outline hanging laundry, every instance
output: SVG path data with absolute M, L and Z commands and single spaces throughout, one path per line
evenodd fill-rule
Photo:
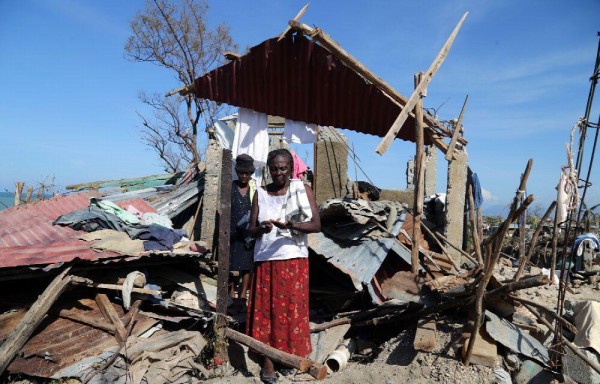
M 309 124 L 302 122 L 286 119 L 285 120 L 285 124 L 283 138 L 289 142 L 302 144 L 306 144 L 315 143 L 317 139 L 316 128 L 316 124 Z
M 308 170 L 308 167 L 302 160 L 294 151 L 290 150 L 291 156 L 292 154 L 293 163 L 293 167 L 292 178 L 295 179 L 302 179 L 302 174 Z
M 234 159 L 240 154 L 249 154 L 254 160 L 256 169 L 253 176 L 259 186 L 262 182 L 263 170 L 266 164 L 267 157 L 269 150 L 269 141 L 267 127 L 267 115 L 259 112 L 244 108 L 239 108 L 238 115 L 232 149 L 232 158 Z
M 567 220 L 568 211 L 574 209 L 577 205 L 577 198 L 576 194 L 577 190 L 576 182 L 576 178 L 571 176 L 568 170 L 564 169 L 561 173 L 557 189 L 557 223 L 562 223 Z

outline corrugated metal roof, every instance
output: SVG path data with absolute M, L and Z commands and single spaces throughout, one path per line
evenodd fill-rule
M 250 109 L 269 114 L 320 125 L 353 130 L 382 137 L 386 134 L 402 109 L 376 87 L 343 63 L 323 47 L 301 35 L 289 34 L 278 43 L 276 38 L 270 39 L 250 49 L 249 53 L 216 69 L 197 79 L 194 83 L 194 92 L 199 97 Z M 414 119 L 410 116 L 398 136 L 401 139 L 414 142 Z M 428 135 L 425 135 L 426 144 L 430 144 Z
M 120 256 L 113 252 L 98 252 L 90 248 L 90 243 L 77 239 L 84 232 L 65 227 L 52 225 L 53 221 L 63 214 L 88 207 L 90 197 L 99 197 L 95 193 L 85 192 L 64 196 L 56 196 L 50 199 L 8 209 L 0 212 L 0 268 L 23 266 L 58 264 L 78 259 L 95 260 Z M 118 202 L 121 207 L 133 206 L 141 212 L 156 212 L 154 208 L 142 199 L 131 199 Z

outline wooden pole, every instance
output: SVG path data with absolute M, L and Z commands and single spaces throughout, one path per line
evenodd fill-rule
M 523 273 L 526 265 L 530 260 L 533 254 L 537 239 L 543 228 L 544 224 L 556 206 L 558 202 L 553 201 L 542 218 L 537 227 L 534 233 L 530 242 L 529 248 L 526 256 L 520 260 L 520 263 L 517 272 L 515 273 L 514 280 L 518 281 Z
M 376 149 L 376 152 L 382 155 L 386 152 L 394 138 L 397 136 L 408 116 L 408 112 L 412 110 L 416 104 L 420 96 L 444 61 L 451 48 L 457 34 L 465 20 L 469 12 L 466 12 L 463 16 L 442 48 L 425 74 L 422 80 L 416 88 L 399 115 L 386 135 Z
M 415 142 L 416 146 L 415 177 L 415 182 L 413 206 L 413 232 L 412 236 L 413 242 L 411 250 L 411 272 L 416 275 L 419 269 L 419 247 L 421 235 L 421 219 L 423 212 L 424 178 L 424 150 L 423 113 L 422 94 L 419 94 L 419 98 L 415 106 Z M 414 75 L 414 83 L 416 89 L 423 78 L 423 73 L 419 73 Z M 422 92 L 427 92 L 424 88 Z
M 451 243 L 445 236 L 438 232 L 432 232 L 434 231 L 430 232 L 433 234 L 443 241 L 448 245 L 460 253 L 474 264 L 477 264 L 477 260 L 472 257 L 471 255 L 464 251 L 459 247 Z
M 222 156 L 220 182 L 220 209 L 218 215 L 219 230 L 218 235 L 218 266 L 216 311 L 214 325 L 216 337 L 214 359 L 215 363 L 220 364 L 228 361 L 227 348 L 225 336 L 227 324 L 227 306 L 229 297 L 228 293 L 229 271 L 230 241 L 231 201 L 232 175 L 232 157 L 231 150 L 223 149 Z
M 475 213 L 473 191 L 472 184 L 470 184 L 468 188 L 469 209 L 469 213 L 471 222 L 473 242 L 473 245 L 477 259 L 479 265 L 483 265 L 483 261 L 481 249 L 481 245 L 477 223 L 477 219 Z
M 467 95 L 464 102 L 456 124 L 453 132 L 451 140 L 448 146 L 448 150 L 446 153 L 445 159 L 450 162 L 453 158 L 454 149 L 458 140 L 461 135 L 460 133 L 462 128 L 462 122 L 466 106 L 469 96 Z
M 22 192 L 24 186 L 24 182 L 15 182 L 15 191 L 14 202 L 14 206 L 17 207 L 20 205 Z
M 516 295 L 508 295 L 509 299 L 516 301 L 522 304 L 530 305 L 539 309 L 544 312 L 558 321 L 573 334 L 577 334 L 577 328 L 572 324 L 564 318 L 555 313 L 554 311 L 536 302 L 515 296 Z M 521 282 L 526 280 L 524 278 Z
M 492 254 L 488 256 L 489 263 L 486 263 L 486 269 L 478 285 L 475 298 L 475 322 L 473 331 L 470 339 L 465 358 L 465 366 L 469 366 L 476 338 L 477 338 L 482 323 L 483 305 L 483 301 L 485 292 L 501 250 L 502 240 L 506 234 L 512 218 L 516 210 L 522 194 L 524 193 L 528 177 L 533 163 L 532 159 L 530 159 L 523 174 L 519 187 L 514 198 L 508 215 L 508 219 L 504 221 L 498 233 L 499 240 L 496 247 L 492 250 Z
M 387 83 L 373 73 L 359 61 L 346 51 L 328 35 L 318 28 L 311 28 L 310 26 L 293 21 L 289 22 L 292 28 L 300 30 L 311 37 L 325 48 L 334 54 L 345 64 L 373 84 L 379 89 L 393 102 L 403 109 L 404 109 L 408 100 Z M 447 153 L 447 146 L 443 140 L 443 136 L 428 128 L 426 132 L 431 139 L 434 145 L 441 150 L 444 154 Z M 431 115 L 424 113 L 424 120 L 427 127 L 435 127 L 446 136 L 450 136 L 452 134 Z M 408 115 L 415 117 L 413 111 L 410 107 L 407 111 Z M 458 139 L 464 146 L 468 142 L 463 138 Z
M 298 22 L 303 15 L 304 15 L 308 8 L 310 3 L 307 3 L 297 14 L 294 18 L 293 21 L 294 21 Z M 287 33 L 291 30 L 291 28 L 288 23 L 288 25 L 285 30 L 281 33 L 277 41 L 279 41 L 278 42 L 284 38 Z
M 279 350 L 261 342 L 249 336 L 231 329 L 227 327 L 225 335 L 229 338 L 243 344 L 260 353 L 266 356 L 273 361 L 295 368 L 302 372 L 307 372 L 319 381 L 325 378 L 327 374 L 327 368 L 320 363 L 285 352 Z
M 0 375 L 1 375 L 41 322 L 53 304 L 64 291 L 70 283 L 70 277 L 69 273 L 72 267 L 68 267 L 63 272 L 56 276 L 32 306 L 21 320 L 15 329 L 4 341 L 0 347 Z

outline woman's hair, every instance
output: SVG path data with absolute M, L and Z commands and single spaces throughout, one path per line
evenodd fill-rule
M 293 170 L 293 158 L 289 150 L 285 149 L 276 149 L 270 152 L 269 153 L 267 159 L 267 166 L 270 166 L 275 158 L 278 156 L 281 156 L 287 158 L 291 170 Z

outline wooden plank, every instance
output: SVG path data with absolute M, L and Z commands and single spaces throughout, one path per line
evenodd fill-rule
M 27 313 L 21 320 L 14 331 L 11 333 L 0 347 L 0 375 L 4 372 L 7 367 L 32 334 L 37 327 L 42 321 L 50 308 L 70 283 L 70 277 L 69 273 L 72 267 L 68 267 L 54 279 L 39 297 Z
M 303 15 L 304 15 L 308 8 L 310 3 L 307 3 L 297 14 L 292 20 L 298 22 Z M 277 41 L 279 41 L 278 42 L 284 38 L 287 33 L 291 30 L 291 25 L 290 27 L 289 23 L 285 30 L 281 33 Z
M 220 364 L 228 361 L 227 348 L 225 337 L 225 330 L 227 326 L 227 306 L 229 298 L 228 292 L 229 272 L 230 238 L 231 202 L 232 174 L 232 154 L 230 150 L 223 149 L 222 154 L 222 164 L 220 180 L 220 208 L 218 212 L 218 221 L 219 225 L 218 238 L 218 265 L 217 288 L 217 310 L 215 315 L 214 328 L 216 334 L 214 360 Z
M 262 354 L 273 361 L 295 368 L 302 372 L 307 372 L 318 380 L 322 380 L 327 375 L 327 368 L 323 365 L 314 361 L 285 352 L 279 350 L 261 342 L 249 336 L 231 329 L 227 328 L 225 332 L 226 337 L 227 337 L 251 348 Z
M 118 341 L 122 342 L 126 340 L 127 332 L 117 313 L 114 308 L 107 295 L 100 293 L 98 293 L 95 298 L 100 310 L 103 315 L 115 328 L 115 336 Z
M 429 352 L 431 352 L 437 348 L 436 333 L 436 324 L 435 319 L 419 319 L 417 326 L 415 337 L 413 344 L 415 350 Z
M 471 224 L 472 233 L 473 241 L 473 245 L 477 259 L 479 265 L 483 265 L 483 261 L 481 247 L 481 241 L 479 236 L 479 232 L 477 222 L 477 218 L 475 213 L 473 192 L 473 188 L 472 184 L 469 184 L 468 191 L 469 213 Z
M 108 324 L 90 316 L 84 315 L 80 313 L 74 311 L 63 309 L 58 314 L 58 316 L 81 323 L 110 333 L 115 334 L 116 330 L 114 325 Z
M 386 135 L 376 149 L 376 152 L 382 155 L 387 151 L 393 140 L 398 134 L 404 123 L 408 117 L 409 112 L 412 111 L 418 101 L 431 80 L 444 61 L 454 41 L 457 34 L 465 20 L 469 12 L 466 12 L 463 16 L 442 48 L 425 74 L 422 80 L 416 88 L 399 115 Z
M 467 95 L 464 102 L 457 122 L 454 129 L 450 143 L 447 150 L 445 158 L 447 161 L 451 161 L 453 158 L 454 149 L 458 140 L 460 136 L 460 132 L 462 128 L 462 122 L 466 105 L 469 97 L 469 95 Z

